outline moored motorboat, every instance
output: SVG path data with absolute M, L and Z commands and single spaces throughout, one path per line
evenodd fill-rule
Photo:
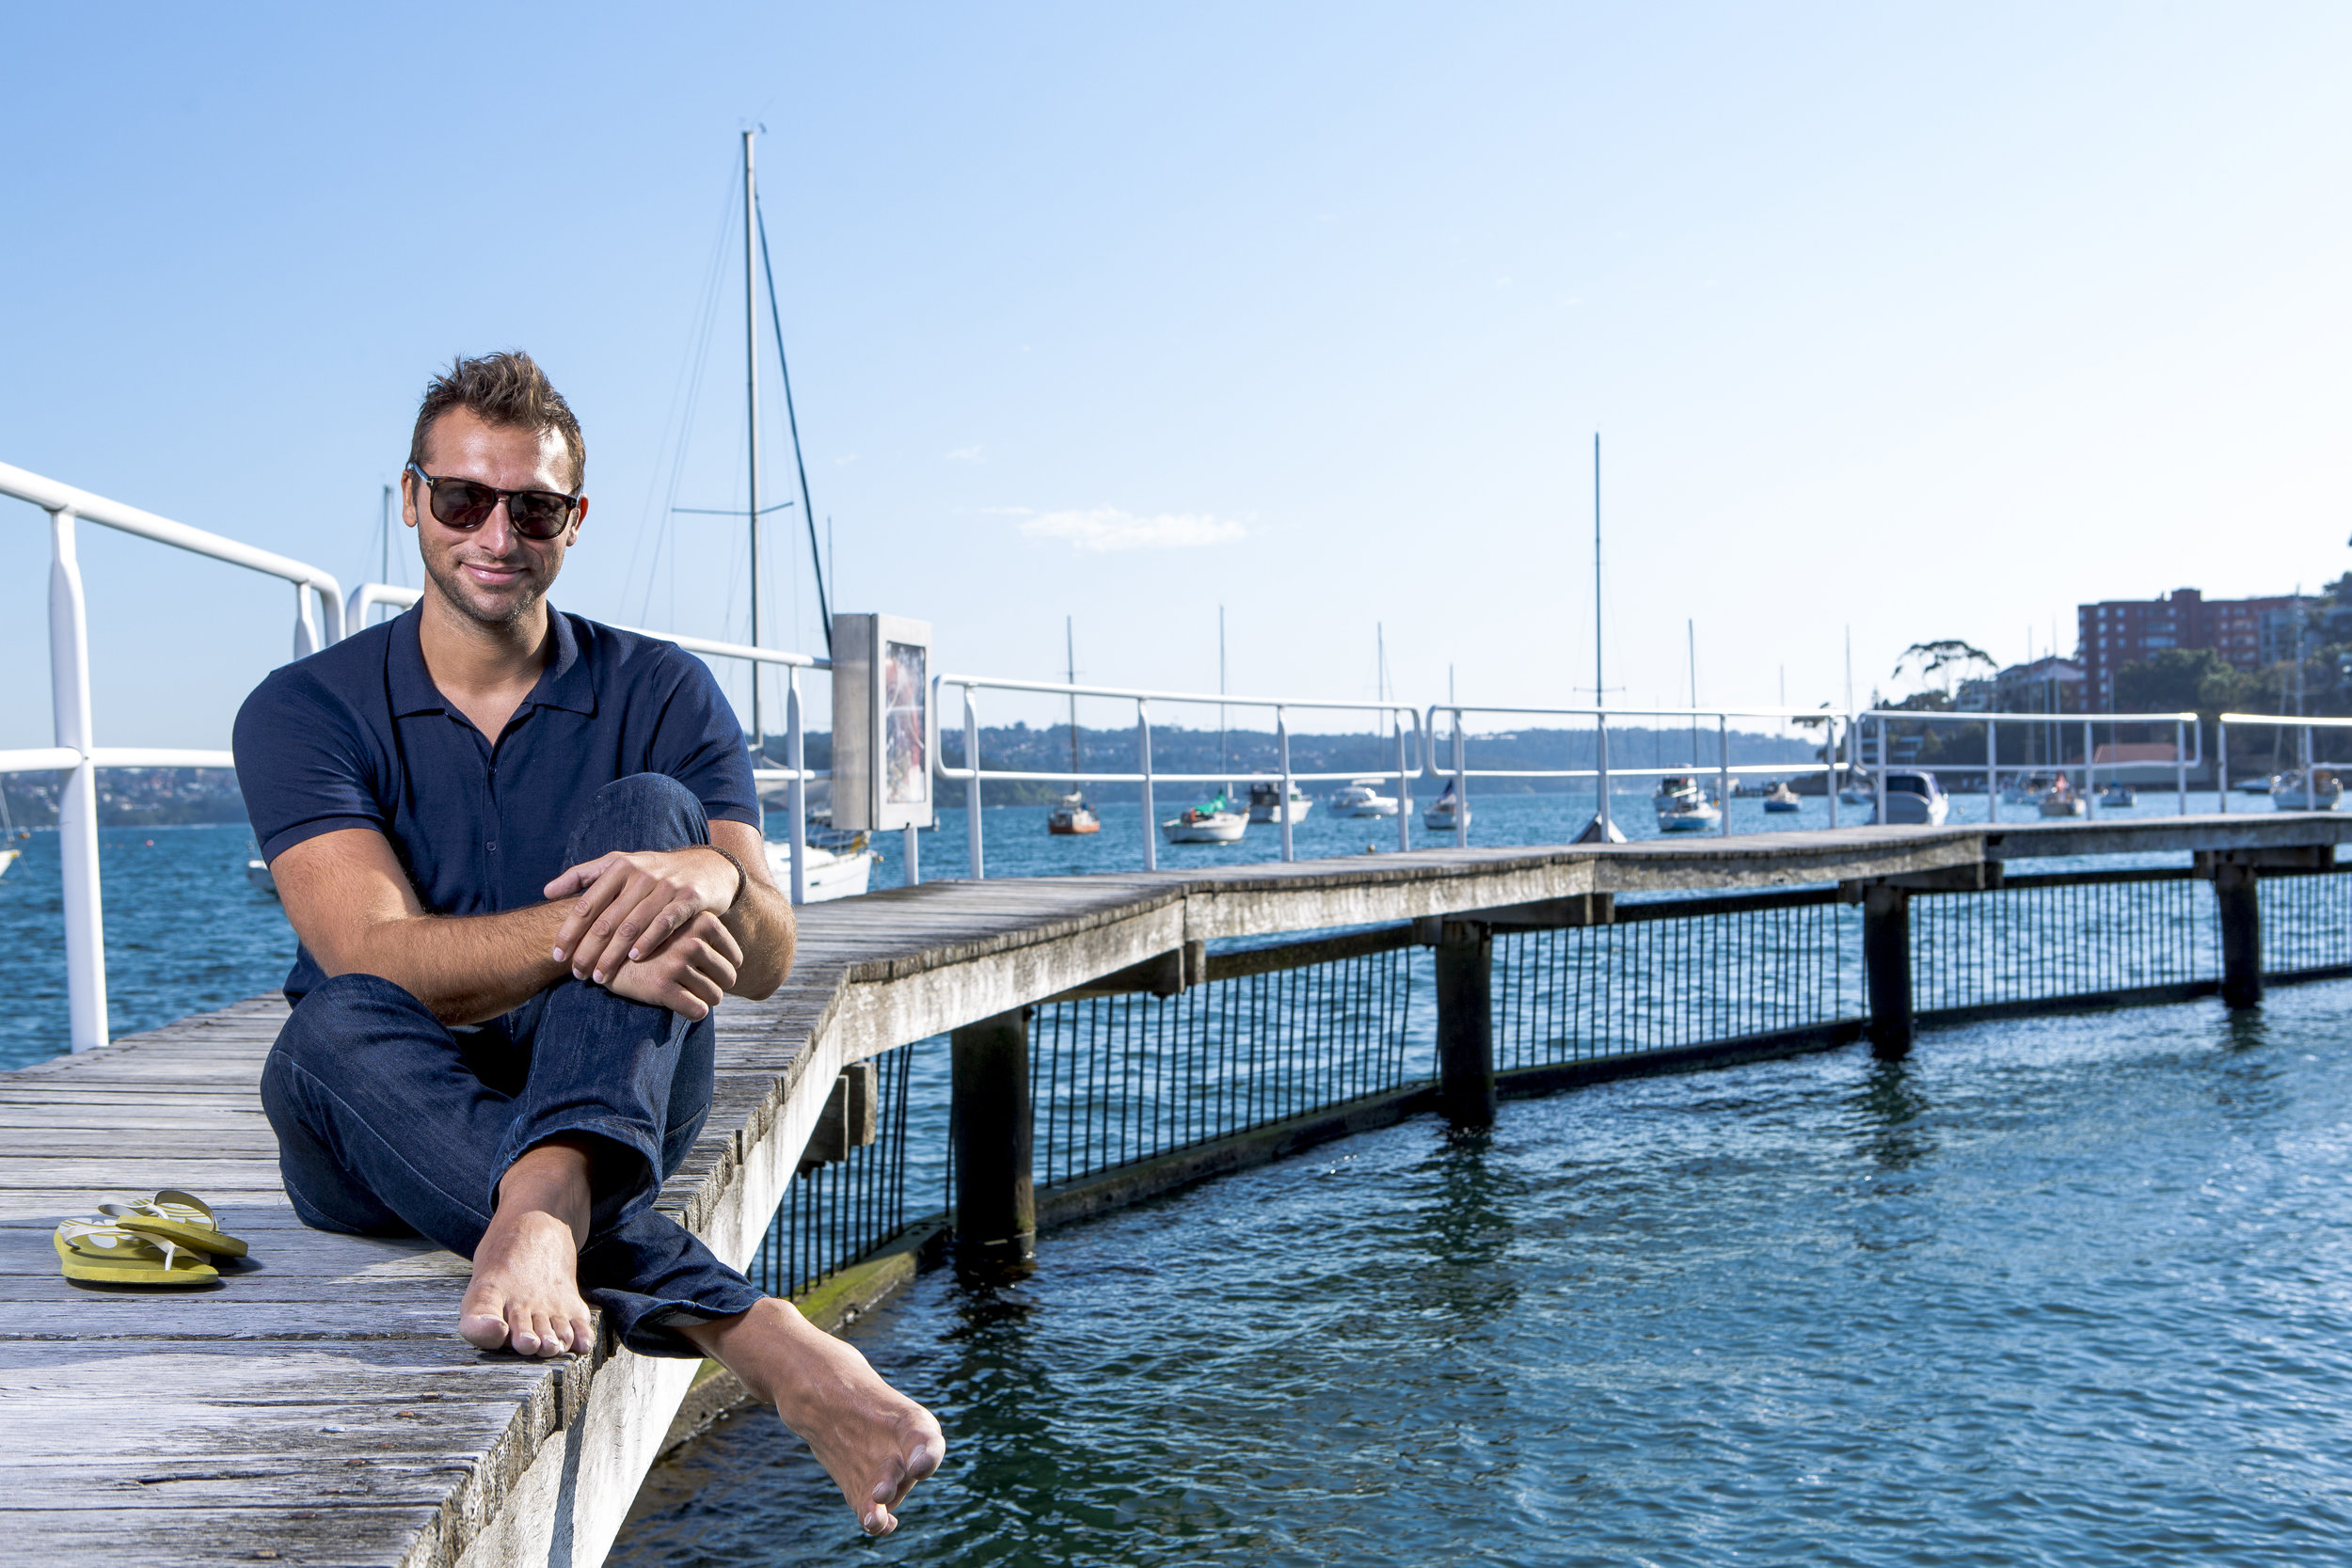
M 1949 812 L 1949 800 L 1933 772 L 1908 768 L 1889 771 L 1883 775 L 1885 804 L 1883 819 L 1888 824 L 1943 826 Z
M 1229 843 L 1241 840 L 1249 822 L 1247 815 L 1232 810 L 1226 795 L 1220 795 L 1161 824 L 1162 831 L 1171 844 Z
M 1670 776 L 1661 779 L 1652 799 L 1661 832 L 1682 832 L 1700 831 L 1719 825 L 1722 819 L 1722 809 L 1706 796 L 1694 778 L 1688 776 Z
M 1470 820 L 1470 810 L 1456 791 L 1454 780 L 1449 779 L 1439 796 L 1424 813 L 1424 824 L 1434 832 L 1454 832 Z
M 2280 775 L 2271 794 L 2275 809 L 2289 811 L 2335 811 L 2344 791 L 2342 781 L 2330 768 L 2317 768 Z
M 1354 817 L 1385 817 L 1397 816 L 1399 803 L 1396 798 L 1378 793 L 1379 780 L 1372 778 L 1354 779 L 1332 796 L 1331 802 L 1334 815 Z
M 1281 784 L 1279 779 L 1252 783 L 1249 787 L 1248 819 L 1253 823 L 1280 823 L 1283 813 Z M 1294 782 L 1289 788 L 1288 819 L 1294 823 L 1304 821 L 1313 803 Z
M 1762 795 L 1763 809 L 1768 813 L 1797 813 L 1803 808 L 1801 800 L 1786 780 L 1774 784 Z
M 1082 793 L 1074 792 L 1063 797 L 1049 814 L 1048 832 L 1055 835 L 1084 835 L 1099 832 L 1101 825 L 1098 816 L 1086 801 Z
M 2120 780 L 2110 782 L 2099 790 L 2096 800 L 2103 810 L 2137 806 L 2137 793 L 2135 787 Z

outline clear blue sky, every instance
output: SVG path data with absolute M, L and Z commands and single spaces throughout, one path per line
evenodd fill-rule
M 588 426 L 593 516 L 556 597 L 586 614 L 740 638 L 747 630 L 739 531 L 664 507 L 741 504 L 740 245 L 729 209 L 741 127 L 762 123 L 761 180 L 817 510 L 835 519 L 841 605 L 929 618 L 946 668 L 1036 676 L 1057 671 L 1066 612 L 1090 680 L 1214 687 L 1217 606 L 1228 607 L 1234 688 L 1369 696 L 1377 622 L 1405 695 L 1522 704 L 1574 702 L 1591 677 L 1591 436 L 1606 441 L 1613 703 L 1675 701 L 1691 618 L 1706 703 L 1836 697 L 1847 624 L 1864 696 L 1912 640 L 1961 636 L 2015 660 L 2089 597 L 2283 592 L 2344 571 L 2352 516 L 2348 451 L 2352 10 L 2134 5 L 2051 7 L 404 7 L 369 20 L 339 8 L 16 8 L 5 24 L 10 85 L 0 100 L 0 459 L 363 578 L 421 383 L 450 355 L 521 344 L 546 363 Z M 88 530 L 103 741 L 221 745 L 240 696 L 289 645 L 284 589 Z M 0 502 L 0 745 L 47 742 L 42 515 Z M 818 642 L 796 512 L 772 524 L 772 641 Z M 788 474 L 771 362 L 771 496 Z

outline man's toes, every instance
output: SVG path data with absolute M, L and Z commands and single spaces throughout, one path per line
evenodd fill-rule
M 501 1318 L 488 1313 L 471 1312 L 461 1314 L 459 1329 L 462 1338 L 478 1348 L 487 1350 L 502 1349 L 508 1341 L 508 1325 Z

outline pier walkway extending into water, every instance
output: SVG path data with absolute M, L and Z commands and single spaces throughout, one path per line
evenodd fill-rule
M 611 1349 L 552 1364 L 475 1352 L 452 1332 L 466 1262 L 421 1243 L 337 1237 L 304 1229 L 287 1208 L 255 1085 L 285 1004 L 269 996 L 0 1077 L 0 1499 L 7 1557 L 55 1563 L 594 1564 L 604 1557 L 697 1367 Z M 1900 920 L 1909 893 L 1996 887 L 2006 863 L 2050 856 L 2196 852 L 2220 900 L 2228 988 L 2260 990 L 2259 927 L 2248 936 L 2256 877 L 2330 865 L 2352 817 L 2281 813 L 1997 827 L 1869 828 L 1617 846 L 1427 850 L 1330 861 L 1089 878 L 940 882 L 801 910 L 801 954 L 791 980 L 771 1001 L 722 1008 L 714 1109 L 691 1158 L 665 1190 L 662 1206 L 739 1265 L 756 1251 L 845 1065 L 1124 974 L 1161 974 L 1181 989 L 1211 940 L 1418 921 L 1428 934 L 1604 922 L 1614 895 L 1842 885 L 1867 911 L 1874 1033 L 1899 1051 L 1911 1027 Z M 204 1194 L 254 1253 L 215 1288 L 170 1294 L 71 1285 L 58 1275 L 49 1232 L 106 1196 L 167 1186 Z M 1459 1086 L 1463 1040 L 1460 959 L 1452 993 L 1440 974 L 1440 1055 Z

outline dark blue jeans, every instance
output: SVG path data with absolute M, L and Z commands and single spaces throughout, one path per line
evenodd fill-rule
M 564 980 L 488 1025 L 453 1032 L 403 987 L 369 974 L 332 977 L 299 999 L 263 1067 L 262 1098 L 279 1142 L 281 1174 L 295 1213 L 311 1227 L 352 1234 L 419 1234 L 470 1259 L 491 1218 L 500 1179 L 521 1153 L 556 1136 L 587 1139 L 596 1158 L 590 1231 L 579 1261 L 583 1295 L 612 1320 L 622 1342 L 645 1354 L 690 1357 L 701 1354 L 667 1326 L 746 1311 L 762 1294 L 675 1221 L 652 1208 L 663 1180 L 681 1164 L 707 1114 L 712 1089 L 715 1025 L 623 999 L 589 982 Z M 584 809 L 567 846 L 567 865 L 617 850 L 663 850 L 709 842 L 701 803 L 672 778 L 642 773 L 605 785 Z

